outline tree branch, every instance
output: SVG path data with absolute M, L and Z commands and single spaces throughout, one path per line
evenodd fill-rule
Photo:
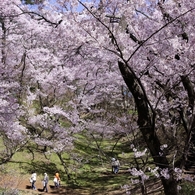
M 142 41 L 139 45 L 130 56 L 126 62 L 130 61 L 130 60 L 141 47 L 149 40 L 155 35 L 157 34 L 162 30 L 167 27 L 167 26 L 183 16 L 194 10 L 195 10 L 195 8 L 193 8 L 187 11 L 182 14 L 181 14 L 175 18 L 171 20 L 164 25 L 153 33 L 146 39 Z

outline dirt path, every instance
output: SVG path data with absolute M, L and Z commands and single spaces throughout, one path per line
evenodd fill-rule
M 15 189 L 22 190 L 24 195 L 45 195 L 49 194 L 58 195 L 90 195 L 84 190 L 82 190 L 82 192 L 78 189 L 71 189 L 62 185 L 58 188 L 55 188 L 52 181 L 50 180 L 48 184 L 48 193 L 44 192 L 43 191 L 43 184 L 41 179 L 39 178 L 37 178 L 37 180 L 35 184 L 36 188 L 36 190 L 32 190 L 31 188 L 31 184 L 29 181 L 29 180 L 28 176 L 24 176 L 23 178 L 17 178 L 12 175 L 1 175 L 0 178 L 0 187 L 6 190 L 7 189 Z
M 88 194 L 90 193 L 83 189 L 84 190 L 78 189 L 72 189 L 62 185 L 58 188 L 55 188 L 52 181 L 49 181 L 48 188 L 48 192 L 43 192 L 43 185 L 41 181 L 37 181 L 35 184 L 37 190 L 32 190 L 31 187 L 31 183 L 30 185 L 29 180 L 24 180 L 18 185 L 18 189 L 27 191 L 25 193 L 31 195 L 29 194 L 44 195 L 50 194 L 57 195 L 90 195 Z
M 44 192 L 43 193 L 43 188 L 42 177 L 37 176 L 37 180 L 35 184 L 36 188 L 36 190 L 32 190 L 31 188 L 31 184 L 29 180 L 30 175 L 20 176 L 16 176 L 14 172 L 13 174 L 6 175 L 0 174 L 0 187 L 6 190 L 7 189 L 17 189 L 22 191 L 23 193 L 20 194 L 25 195 L 71 195 L 121 195 L 125 194 L 124 191 L 119 190 L 111 191 L 104 191 L 106 192 L 100 194 L 98 193 L 90 193 L 90 190 L 93 191 L 93 189 L 85 189 L 81 187 L 82 188 L 70 188 L 62 184 L 59 188 L 55 188 L 52 180 L 50 179 L 49 183 L 48 184 L 48 193 Z
M 18 179 L 18 181 L 14 183 L 14 178 L 11 176 L 6 176 L 2 177 L 1 175 L 0 180 L 0 187 L 2 187 L 4 189 L 11 189 L 9 188 L 15 189 L 22 190 L 22 195 L 94 195 L 121 195 L 125 194 L 124 192 L 116 190 L 116 191 L 101 193 L 102 194 L 97 193 L 93 194 L 90 193 L 89 190 L 81 188 L 74 189 L 72 188 L 68 188 L 68 187 L 63 185 L 56 189 L 54 186 L 52 181 L 50 179 L 48 187 L 48 193 L 42 191 L 43 187 L 43 186 L 42 182 L 40 178 L 37 178 L 37 183 L 36 181 L 35 185 L 37 189 L 36 190 L 32 190 L 31 188 L 31 184 L 29 181 L 29 180 L 28 176 L 23 178 Z

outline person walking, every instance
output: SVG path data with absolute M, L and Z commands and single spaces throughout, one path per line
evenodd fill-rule
M 30 180 L 31 184 L 32 184 L 31 187 L 33 190 L 36 190 L 35 184 L 37 175 L 36 174 L 33 170 Z
M 56 176 L 54 176 L 54 181 L 53 179 L 54 185 L 57 189 L 59 187 L 58 180 Z
M 60 186 L 60 176 L 58 171 L 56 171 L 55 176 L 57 179 L 57 185 Z
M 115 158 L 112 158 L 111 160 L 112 172 L 113 173 L 114 173 L 115 167 Z
M 49 181 L 49 177 L 48 177 L 47 173 L 44 173 L 43 184 L 43 191 L 49 192 L 48 191 L 47 185 Z
M 115 174 L 118 173 L 120 167 L 120 163 L 118 159 L 115 159 L 114 164 L 114 172 Z

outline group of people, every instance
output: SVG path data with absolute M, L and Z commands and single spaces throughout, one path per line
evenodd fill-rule
M 111 162 L 112 168 L 112 173 L 116 174 L 117 173 L 118 173 L 120 167 L 120 163 L 118 159 L 116 158 L 112 158 Z
M 117 173 L 118 173 L 120 167 L 120 163 L 118 159 L 116 158 L 112 158 L 111 162 L 112 168 L 112 173 L 116 174 Z M 49 177 L 47 173 L 44 173 L 43 184 L 43 191 L 49 192 L 48 191 L 48 187 Z M 34 172 L 32 172 L 32 174 L 30 178 L 31 187 L 33 190 L 37 190 L 36 189 L 35 183 L 37 178 L 37 174 Z M 56 172 L 54 176 L 54 181 L 53 179 L 54 185 L 57 189 L 60 185 L 60 177 L 59 172 Z
M 49 177 L 47 173 L 44 173 L 43 182 L 43 190 L 41 191 L 45 191 L 48 192 L 48 187 Z M 34 190 L 36 190 L 36 186 L 35 185 L 37 178 L 37 174 L 34 172 L 32 172 L 32 174 L 30 178 L 31 188 Z M 57 189 L 60 185 L 60 177 L 59 172 L 56 172 L 54 176 L 54 181 L 53 179 L 54 185 Z

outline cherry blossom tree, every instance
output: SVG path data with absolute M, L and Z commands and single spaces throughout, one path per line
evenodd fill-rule
M 118 65 L 123 78 L 133 96 L 137 108 L 138 114 L 137 123 L 156 165 L 162 170 L 167 170 L 161 174 L 161 178 L 164 188 L 165 194 L 177 194 L 177 179 L 173 168 L 178 167 L 182 169 L 190 159 L 188 155 L 194 143 L 194 124 L 195 120 L 194 115 L 194 55 L 193 51 L 194 37 L 194 7 L 193 2 L 173 1 L 102 1 L 99 3 L 83 3 L 79 1 L 85 8 L 84 13 L 89 12 L 88 18 L 89 26 L 83 26 L 97 44 L 106 51 L 110 51 L 110 57 L 118 61 Z M 168 148 L 166 151 L 161 149 L 163 144 L 167 144 Z
M 71 100 L 72 92 L 68 89 L 74 88 L 72 84 L 72 76 L 68 67 L 64 67 L 65 58 L 68 53 L 61 55 L 60 50 L 60 44 L 63 48 L 63 42 L 60 42 L 60 34 L 61 29 L 56 30 L 59 21 L 55 18 L 59 13 L 53 14 L 49 17 L 45 17 L 38 12 L 33 12 L 29 10 L 28 6 L 22 5 L 20 1 L 4 1 L 2 5 L 1 14 L 1 76 L 1 102 L 2 106 L 1 113 L 1 133 L 6 150 L 2 156 L 2 163 L 6 162 L 12 157 L 15 152 L 25 145 L 33 143 L 39 146 L 49 148 L 50 152 L 55 152 L 60 156 L 64 150 L 68 151 L 71 149 L 73 141 L 72 133 L 78 132 L 80 125 L 78 123 L 79 119 L 77 110 Z M 63 117 L 65 124 L 60 124 Z M 70 38 L 68 43 L 72 44 Z M 58 52 L 56 49 L 59 43 Z M 62 111 L 66 108 L 66 112 Z M 65 44 L 68 41 L 64 40 Z M 67 43 L 67 48 L 70 46 Z
M 1 38 L 1 100 L 2 104 L 1 127 L 2 135 L 5 135 L 6 140 L 12 140 L 20 146 L 30 140 L 41 146 L 48 147 L 57 153 L 62 160 L 61 155 L 63 151 L 70 150 L 73 145 L 73 134 L 86 129 L 91 133 L 97 132 L 109 135 L 113 132 L 129 132 L 129 124 L 132 118 L 124 108 L 124 95 L 129 94 L 126 98 L 130 98 L 134 100 L 137 112 L 136 119 L 131 127 L 135 129 L 139 129 L 151 154 L 158 173 L 164 187 L 164 191 L 166 195 L 178 194 L 178 177 L 176 177 L 178 171 L 188 167 L 193 159 L 190 155 L 194 145 L 194 129 L 195 125 L 194 104 L 195 100 L 194 53 L 194 19 L 195 9 L 193 1 L 135 0 L 113 0 L 89 1 L 85 2 L 78 0 L 59 0 L 52 4 L 46 1 L 34 11 L 17 0 L 11 1 L 1 1 L 2 6 L 0 10 Z M 132 169 L 131 173 L 145 175 L 141 170 Z M 12 136 L 14 131 L 18 132 L 16 136 Z M 115 105 L 113 112 L 111 107 Z
M 0 97 L 1 101 L 1 114 L 0 118 L 1 122 L 0 126 L 1 130 L 1 134 L 2 142 L 5 147 L 1 151 L 1 159 L 0 164 L 4 163 L 10 160 L 14 153 L 24 146 L 28 139 L 26 135 L 27 129 L 22 125 L 18 119 L 23 116 L 24 112 L 20 109 L 20 105 L 18 101 L 18 97 L 20 94 L 20 79 L 14 79 L 17 78 L 21 78 L 21 72 L 19 73 L 16 68 L 17 62 L 20 63 L 24 57 L 24 53 L 21 46 L 21 35 L 23 32 L 22 28 L 22 24 L 17 19 L 16 21 L 14 16 L 19 14 L 19 9 L 12 4 L 12 2 L 5 1 L 1 1 L 0 22 L 1 28 L 0 32 L 1 40 L 1 63 L 0 68 L 1 76 L 0 80 L 1 84 L 1 93 Z M 16 27 L 20 24 L 20 28 Z M 13 49 L 17 46 L 17 50 Z M 20 42 L 20 45 L 17 44 Z M 9 7 L 9 9 L 6 8 Z
M 3 129 L 3 133 L 6 135 L 10 132 L 6 139 L 7 142 L 13 139 L 15 144 L 19 147 L 25 146 L 33 153 L 32 143 L 38 145 L 45 153 L 52 152 L 56 153 L 64 166 L 65 170 L 68 175 L 67 166 L 62 157 L 64 151 L 69 153 L 73 146 L 74 139 L 73 135 L 84 129 L 90 129 L 92 133 L 94 128 L 98 132 L 104 131 L 105 134 L 110 135 L 110 130 L 117 132 L 116 129 L 120 129 L 124 132 L 123 126 L 113 127 L 108 130 L 109 125 L 114 124 L 112 122 L 96 125 L 92 130 L 92 124 L 88 121 L 95 117 L 98 120 L 94 120 L 93 124 L 102 121 L 101 115 L 107 110 L 100 104 L 108 105 L 108 101 L 115 101 L 119 100 L 119 106 L 124 95 L 121 91 L 121 84 L 122 78 L 116 79 L 116 82 L 108 87 L 109 82 L 109 78 L 118 76 L 119 72 L 115 73 L 115 69 L 112 70 L 112 61 L 102 60 L 104 56 L 101 51 L 98 51 L 98 47 L 91 46 L 86 40 L 87 33 L 79 25 L 80 16 L 77 18 L 66 11 L 62 14 L 58 10 L 54 12 L 53 6 L 49 4 L 45 4 L 35 11 L 17 1 L 4 1 L 2 13 L 2 67 L 7 67 L 6 77 L 1 79 L 9 83 L 13 83 L 16 85 L 5 85 L 5 88 L 8 92 L 13 91 L 12 97 L 16 104 L 15 109 L 18 111 L 13 113 L 13 118 L 10 122 L 10 124 L 17 122 L 22 131 L 21 135 L 14 124 L 12 128 L 7 127 Z M 107 67 L 108 72 L 103 70 L 101 62 Z M 88 114 L 90 110 L 90 116 L 87 121 L 83 116 Z M 107 120 L 114 120 L 107 112 Z M 12 11 L 6 11 L 11 5 Z M 17 132 L 17 137 L 13 136 L 13 132 Z M 6 70 L 2 68 L 2 76 Z M 105 81 L 104 85 L 101 84 L 101 80 Z M 4 90 L 5 99 L 8 97 Z M 77 36 L 84 33 L 84 37 Z M 110 91 L 112 91 L 113 97 L 110 96 Z M 125 122 L 121 120 L 121 125 Z M 100 106 L 102 110 L 98 111 Z M 12 157 L 14 151 L 8 160 Z M 25 140 L 24 144 L 21 139 Z M 90 65 L 93 61 L 93 66 Z M 98 80 L 99 76 L 102 79 Z M 98 119 L 97 115 L 101 116 Z

